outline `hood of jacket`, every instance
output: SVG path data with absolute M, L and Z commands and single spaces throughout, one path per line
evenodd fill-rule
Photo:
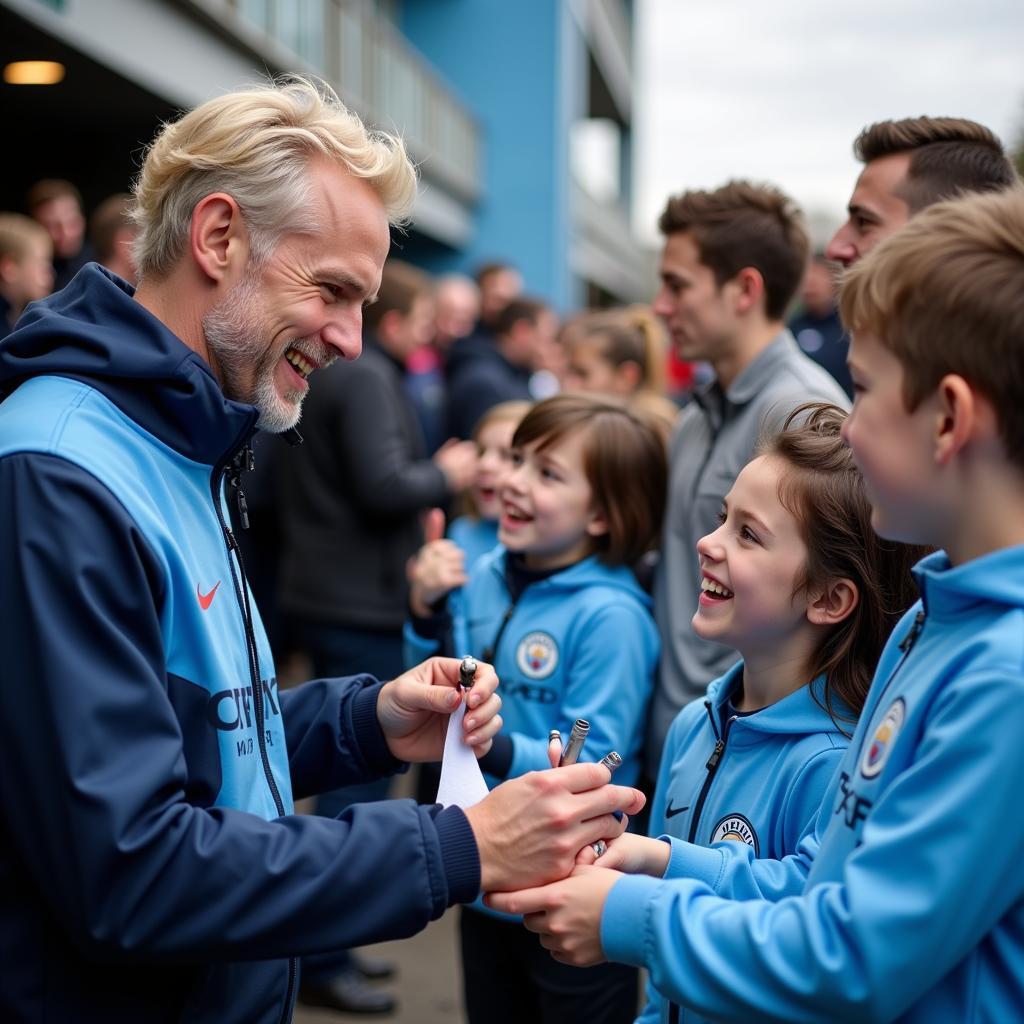
M 213 466 L 238 448 L 251 433 L 258 416 L 255 407 L 227 399 L 208 364 L 136 300 L 131 286 L 95 263 L 87 264 L 63 290 L 29 306 L 18 322 L 17 329 L 0 343 L 0 402 L 22 383 L 40 375 L 57 375 L 81 381 L 97 389 L 142 428 L 189 459 Z
M 566 593 L 590 586 L 601 586 L 629 594 L 649 609 L 652 605 L 652 599 L 642 588 L 632 570 L 626 566 L 610 566 L 602 562 L 595 554 L 585 559 L 530 585 L 530 589 L 536 592 L 543 590 L 560 591 Z M 500 546 L 480 558 L 481 568 L 495 573 L 504 581 L 507 551 Z
M 1024 544 L 994 551 L 957 566 L 952 566 L 945 552 L 938 550 L 918 562 L 913 571 L 928 616 L 945 620 L 954 620 L 960 615 L 981 604 L 995 604 L 1013 608 L 1024 608 Z
M 850 716 L 837 724 L 825 710 L 824 691 L 824 678 L 822 674 L 775 703 L 752 714 L 737 717 L 730 727 L 729 743 L 758 742 L 782 735 L 789 736 L 830 732 L 840 735 L 852 732 L 856 722 L 842 700 L 834 695 L 833 700 L 838 710 Z M 741 660 L 725 674 L 709 684 L 705 700 L 710 701 L 716 723 L 722 720 L 721 710 L 740 683 L 744 665 Z

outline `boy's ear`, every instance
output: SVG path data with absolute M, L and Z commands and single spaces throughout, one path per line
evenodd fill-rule
M 846 619 L 853 611 L 859 602 L 859 591 L 857 585 L 848 578 L 831 579 L 821 589 L 810 594 L 806 616 L 810 622 L 817 625 L 835 625 Z
M 938 465 L 946 465 L 972 439 L 983 433 L 990 435 L 999 431 L 991 406 L 980 397 L 963 377 L 955 374 L 948 374 L 941 379 L 936 391 L 937 412 L 934 443 L 935 459 Z
M 191 220 L 190 249 L 194 263 L 211 284 L 232 286 L 249 260 L 249 237 L 237 200 L 225 193 L 213 193 L 203 198 L 194 209 Z

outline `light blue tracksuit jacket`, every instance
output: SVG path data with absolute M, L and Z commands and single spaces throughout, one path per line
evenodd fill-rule
M 717 1020 L 931 1024 L 1016 1021 L 1024 1018 L 1024 562 L 1024 546 L 999 550 L 954 568 L 941 551 L 924 559 L 915 570 L 922 597 L 895 629 L 883 653 L 862 718 L 816 819 L 796 854 L 781 861 L 757 861 L 749 847 L 724 843 L 710 850 L 675 841 L 669 873 L 674 878 L 625 877 L 611 890 L 602 915 L 601 940 L 608 958 L 649 967 L 655 986 L 673 1000 Z

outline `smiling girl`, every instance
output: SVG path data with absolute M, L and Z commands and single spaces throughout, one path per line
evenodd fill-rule
M 446 628 L 454 629 L 457 650 L 493 663 L 502 681 L 504 729 L 481 764 L 490 784 L 548 766 L 548 734 L 553 727 L 567 735 L 575 718 L 587 718 L 591 727 L 582 759 L 596 761 L 613 749 L 624 759 L 615 780 L 630 785 L 637 777 L 644 716 L 660 648 L 648 600 L 629 568 L 658 538 L 667 474 L 664 447 L 653 426 L 614 402 L 583 395 L 560 395 L 535 405 L 522 421 L 512 438 L 512 466 L 500 489 L 501 507 L 498 536 L 502 546 L 476 563 L 464 588 L 444 607 L 451 583 L 430 557 L 430 544 L 422 550 L 412 573 L 411 602 L 416 618 L 406 627 L 407 652 L 434 652 Z M 461 927 L 466 1005 L 469 1022 L 584 1021 L 595 1024 L 631 1021 L 636 1011 L 637 979 L 634 970 L 617 964 L 583 969 L 556 963 L 516 919 L 498 916 L 477 904 L 463 912 Z
M 667 738 L 651 813 L 650 832 L 663 840 L 627 835 L 610 843 L 599 865 L 629 872 L 671 876 L 672 841 L 682 840 L 707 846 L 724 840 L 748 844 L 754 857 L 780 858 L 793 852 L 816 811 L 847 744 L 883 646 L 897 619 L 917 597 L 909 569 L 923 554 L 922 548 L 884 541 L 872 532 L 863 480 L 839 434 L 847 414 L 834 405 L 810 404 L 793 411 L 782 429 L 740 473 L 723 502 L 719 528 L 699 541 L 701 595 L 692 626 L 698 635 L 736 648 L 743 660 L 709 686 L 706 699 L 689 704 L 676 716 Z M 654 987 L 649 985 L 649 1001 L 640 1021 L 679 1020 L 679 1008 L 669 1007 Z M 593 862 L 589 848 L 580 857 Z

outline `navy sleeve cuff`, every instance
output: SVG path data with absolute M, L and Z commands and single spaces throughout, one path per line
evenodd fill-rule
M 477 844 L 467 817 L 461 808 L 453 806 L 439 811 L 434 818 L 439 840 L 448 889 L 448 905 L 472 902 L 480 892 L 481 869 Z
M 378 720 L 376 710 L 379 695 L 384 683 L 376 681 L 363 687 L 352 699 L 351 710 L 352 729 L 360 750 L 369 768 L 380 774 L 391 774 L 408 767 L 405 763 L 395 758 L 391 753 Z
M 489 751 L 479 759 L 479 765 L 482 771 L 501 779 L 506 779 L 511 768 L 514 754 L 514 747 L 511 735 L 500 733 L 493 738 L 492 745 Z

